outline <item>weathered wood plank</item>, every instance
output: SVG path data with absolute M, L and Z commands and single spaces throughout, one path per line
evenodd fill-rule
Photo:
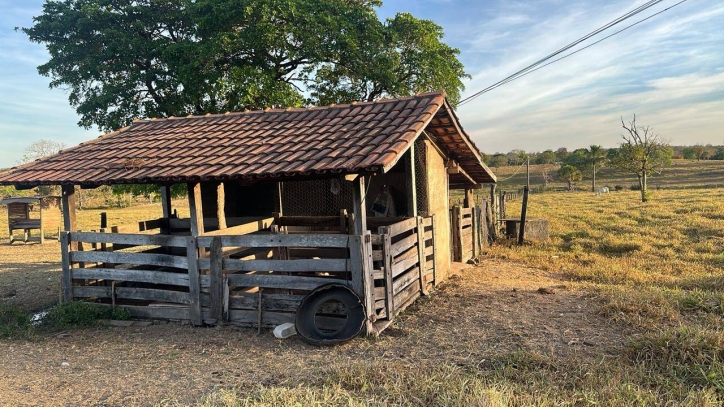
M 420 284 L 419 280 L 414 280 L 411 284 L 397 295 L 395 299 L 398 309 L 395 311 L 399 313 L 404 311 L 420 294 Z
M 224 282 L 222 266 L 222 252 L 221 242 L 219 237 L 214 237 L 212 241 L 210 249 L 210 277 L 211 281 L 210 294 L 210 298 L 211 302 L 210 307 L 210 317 L 220 322 L 223 318 L 223 311 L 224 307 L 223 302 L 224 295 L 223 290 L 224 290 L 223 283 Z
M 269 328 L 277 326 L 283 323 L 294 323 L 296 314 L 292 312 L 287 313 L 281 312 L 264 312 L 262 316 L 262 327 Z M 258 322 L 258 315 L 256 310 L 236 310 L 232 309 L 230 312 L 230 323 L 245 326 L 256 326 Z M 322 329 L 338 329 L 343 323 L 344 319 L 340 318 L 321 316 L 317 316 L 315 319 L 317 326 Z
M 71 267 L 69 253 L 70 248 L 69 245 L 69 233 L 63 230 L 60 234 L 61 255 L 62 267 L 62 298 L 64 302 L 72 301 L 73 295 L 72 288 L 73 271 Z
M 217 236 L 244 235 L 268 229 L 274 220 L 274 218 L 264 218 L 239 225 L 204 233 L 202 237 Z M 200 240 L 201 246 L 209 242 L 206 240 Z
M 200 235 L 204 234 L 204 223 L 202 207 L 201 183 L 190 183 L 187 185 L 188 191 L 188 196 L 190 211 L 190 228 L 192 236 L 196 237 Z
M 438 252 L 436 244 L 436 226 L 435 215 L 433 214 L 430 219 L 431 219 L 432 235 L 433 237 L 432 242 L 433 254 L 432 252 L 433 272 L 433 285 L 437 285 L 438 282 L 437 277 L 437 260 Z
M 184 269 L 188 267 L 187 259 L 184 257 L 162 254 L 137 253 L 115 252 L 79 252 L 69 252 L 69 257 L 71 262 L 89 262 L 104 263 L 102 262 L 112 263 L 133 264 L 180 268 Z
M 128 287 L 115 287 L 115 298 L 169 302 L 189 305 L 190 301 L 189 294 L 185 292 L 144 288 Z M 109 298 L 113 297 L 113 287 L 109 286 L 80 286 L 74 288 L 74 298 L 88 297 Z
M 350 268 L 348 259 L 311 259 L 277 260 L 273 259 L 267 260 L 259 260 L 255 259 L 249 260 L 223 258 L 223 270 L 246 271 L 266 271 L 289 272 L 348 272 Z M 198 260 L 200 269 L 210 269 L 210 258 L 203 258 Z
M 260 235 L 221 236 L 221 242 L 223 247 L 262 247 L 266 248 L 277 247 L 301 247 L 324 248 L 346 248 L 350 239 L 349 235 L 327 234 L 291 234 L 287 235 L 281 234 L 264 234 Z M 209 247 L 212 238 L 208 236 L 201 236 L 198 239 L 200 247 Z
M 294 289 L 310 291 L 322 285 L 333 283 L 349 286 L 353 285 L 350 281 L 334 278 L 294 276 L 282 275 L 256 274 L 228 274 L 229 285 L 233 287 L 256 287 L 286 289 Z
M 394 280 L 393 285 L 393 294 L 396 295 L 401 291 L 408 287 L 412 282 L 421 280 L 421 275 L 419 266 L 415 266 L 415 267 L 400 276 Z
M 419 258 L 417 257 L 417 253 L 415 250 L 415 256 L 413 256 L 393 265 L 392 268 L 392 274 L 394 278 L 397 278 L 398 276 L 417 264 L 419 263 Z
M 101 243 L 108 243 L 140 246 L 145 245 L 155 245 L 171 247 L 186 247 L 186 238 L 180 236 L 158 235 L 129 234 L 119 233 L 103 233 L 81 232 L 75 232 L 70 235 L 71 241 L 78 242 Z
M 379 233 L 383 239 L 383 271 L 385 283 L 385 309 L 386 315 L 390 318 L 394 318 L 394 298 L 393 287 L 392 264 L 393 258 L 392 253 L 391 235 L 388 227 L 379 227 Z
M 423 221 L 422 217 L 417 217 L 418 225 L 417 229 L 416 234 L 418 238 L 418 262 L 419 280 L 422 282 L 423 280 L 424 266 L 426 262 L 425 249 L 424 230 Z M 426 287 L 421 283 L 421 288 L 424 295 L 428 294 Z
M 391 245 L 390 249 L 393 256 L 400 254 L 414 246 L 418 241 L 417 234 L 413 234 L 409 236 L 404 238 L 397 242 Z
M 190 311 L 188 306 L 136 306 L 124 305 L 119 307 L 129 311 L 132 317 L 139 318 L 161 319 L 182 320 L 190 321 Z M 111 306 L 104 304 L 97 304 L 100 306 Z
M 202 317 L 200 297 L 200 283 L 198 266 L 197 261 L 198 257 L 196 237 L 187 237 L 187 262 L 188 266 L 189 288 L 190 303 L 189 308 L 191 322 L 195 325 L 201 325 L 203 321 Z
M 100 279 L 120 281 L 149 283 L 154 284 L 161 284 L 183 286 L 188 287 L 189 283 L 188 273 L 175 273 L 163 271 L 135 270 L 130 270 L 106 268 L 87 268 L 73 271 L 73 278 L 78 279 Z
M 394 237 L 400 234 L 411 230 L 415 228 L 417 224 L 416 218 L 410 218 L 403 221 L 390 225 L 389 226 L 389 230 L 390 234 Z

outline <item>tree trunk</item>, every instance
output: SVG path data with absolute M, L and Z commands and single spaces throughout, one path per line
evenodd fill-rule
M 593 169 L 592 174 L 592 192 L 595 192 L 596 190 L 596 167 L 594 163 L 592 169 Z
M 568 191 L 571 191 L 572 189 L 572 181 L 569 180 L 568 183 Z
M 640 177 L 641 190 L 642 198 L 642 202 L 646 202 L 648 201 L 647 192 L 647 172 L 643 171 L 642 177 Z

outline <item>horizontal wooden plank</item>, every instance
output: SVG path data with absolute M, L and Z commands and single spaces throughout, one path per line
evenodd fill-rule
M 268 229 L 274 220 L 273 216 L 272 218 L 265 218 L 235 226 L 234 226 L 205 233 L 200 236 L 213 236 L 236 235 L 243 235 L 260 231 L 261 230 Z
M 220 236 L 222 247 L 229 247 L 308 247 L 343 248 L 347 247 L 352 238 L 348 235 L 332 234 L 260 234 L 258 235 L 226 236 Z M 212 237 L 199 236 L 197 239 L 199 247 L 209 247 L 211 242 Z
M 138 306 L 122 305 L 118 307 L 128 310 L 132 317 L 139 318 L 161 319 L 182 320 L 190 320 L 190 316 L 189 307 L 181 305 L 177 306 Z M 98 304 L 102 306 L 111 306 L 106 304 Z
M 396 264 L 392 266 L 392 274 L 393 278 L 395 278 L 417 264 L 418 264 L 419 260 L 417 256 L 413 256 Z
M 434 253 L 434 246 L 427 246 L 425 249 L 424 255 L 427 256 L 433 255 Z
M 419 267 L 416 266 L 409 271 L 399 276 L 393 283 L 393 294 L 397 294 L 401 291 L 408 287 L 411 283 L 415 281 L 419 281 L 420 277 Z
M 115 292 L 116 298 L 167 302 L 183 304 L 189 304 L 190 300 L 189 293 L 176 291 L 130 287 L 116 287 Z M 111 298 L 113 287 L 93 286 L 77 286 L 72 288 L 74 297 L 88 297 Z
M 333 283 L 352 286 L 350 281 L 332 278 L 296 276 L 257 274 L 228 274 L 227 276 L 230 286 L 243 287 L 257 287 L 285 289 L 312 290 L 322 285 Z
M 262 300 L 262 310 L 274 312 L 295 312 L 305 296 L 301 295 L 268 294 L 265 293 L 261 296 Z M 229 309 L 235 309 L 258 310 L 259 300 L 259 293 L 245 293 L 233 292 L 229 297 Z M 339 303 L 326 302 L 320 307 L 319 312 L 326 314 L 343 314 L 346 312 L 344 306 Z
M 426 217 L 424 218 L 423 219 L 423 223 L 424 227 L 431 227 L 432 225 L 432 217 Z
M 390 224 L 389 229 L 390 235 L 393 237 L 416 228 L 417 224 L 417 218 L 410 218 L 391 225 Z
M 406 308 L 414 302 L 421 294 L 420 289 L 419 280 L 413 283 L 400 293 L 395 296 L 395 308 L 397 313 L 403 312 Z
M 177 273 L 162 271 L 138 270 L 111 269 L 105 268 L 83 268 L 83 269 L 73 269 L 73 278 L 78 279 L 100 279 L 120 281 L 149 283 L 156 284 L 162 284 L 184 286 L 188 286 L 188 274 L 184 273 Z
M 255 259 L 247 260 L 223 258 L 223 270 L 246 271 L 266 271 L 289 272 L 346 272 L 350 271 L 349 261 L 345 259 L 307 259 L 285 260 L 275 260 Z M 210 258 L 202 258 L 198 260 L 199 269 L 210 269 Z
M 425 232 L 424 233 L 424 240 L 427 241 L 433 239 L 433 236 L 432 231 L 427 231 Z
M 382 261 L 383 259 L 383 254 L 382 250 L 372 250 L 372 260 L 375 261 Z
M 90 263 L 94 262 L 101 263 L 132 264 L 157 266 L 164 267 L 171 267 L 185 269 L 187 268 L 187 257 L 159 254 L 137 253 L 115 252 L 86 252 L 78 251 L 76 252 L 70 252 L 70 262 L 76 263 L 81 262 L 85 262 Z
M 318 258 L 341 259 L 345 259 L 349 257 L 347 248 L 288 248 L 288 254 L 290 259 L 305 259 Z
M 413 257 L 417 257 L 419 254 L 417 247 L 417 245 L 414 245 L 414 246 L 410 248 L 403 252 L 394 254 L 393 257 L 392 261 L 392 265 L 394 265 Z
M 313 226 L 324 227 L 331 227 L 340 228 L 340 216 L 280 216 L 278 219 L 278 226 L 304 226 L 309 227 Z
M 374 280 L 379 280 L 384 279 L 384 269 L 374 269 L 372 274 Z
M 418 237 L 416 233 L 413 234 L 400 240 L 395 243 L 391 245 L 390 249 L 393 257 L 403 252 L 416 245 L 418 241 Z
M 156 245 L 170 247 L 186 247 L 188 237 L 164 235 L 151 235 L 120 233 L 104 233 L 82 232 L 70 232 L 69 237 L 72 242 L 107 243 L 130 245 Z

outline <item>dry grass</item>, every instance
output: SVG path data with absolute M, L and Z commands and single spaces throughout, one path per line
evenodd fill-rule
M 483 264 L 454 277 L 431 297 L 421 299 L 378 339 L 359 339 L 333 349 L 310 347 L 296 338 L 280 341 L 248 329 L 200 328 L 170 324 L 125 328 L 92 327 L 24 340 L 0 340 L 0 405 L 96 405 L 305 406 L 312 405 L 375 406 L 511 406 L 656 405 L 717 406 L 724 401 L 722 352 L 724 300 L 724 216 L 724 206 L 716 190 L 655 191 L 654 201 L 646 205 L 637 202 L 637 192 L 620 192 L 598 197 L 588 193 L 564 193 L 532 195 L 529 216 L 549 219 L 553 236 L 549 242 L 519 246 L 505 244 L 491 248 Z M 0 306 L 13 305 L 31 311 L 57 299 L 59 260 L 57 243 L 38 245 L 0 245 Z M 159 208 L 149 206 L 109 212 L 110 224 L 157 217 Z M 78 219 L 87 228 L 96 227 L 99 211 L 82 211 Z M 538 294 L 538 287 L 552 288 L 554 295 Z M 4 291 L 16 290 L 14 297 L 1 297 Z

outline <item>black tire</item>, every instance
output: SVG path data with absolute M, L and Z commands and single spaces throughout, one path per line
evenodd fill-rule
M 305 296 L 297 309 L 295 324 L 296 331 L 304 341 L 314 345 L 334 345 L 343 343 L 356 337 L 361 333 L 366 317 L 364 307 L 359 297 L 348 287 L 338 284 L 327 284 L 316 289 Z M 333 332 L 322 332 L 316 325 L 315 316 L 320 306 L 328 301 L 336 301 L 344 305 L 347 311 L 347 317 L 345 323 L 337 330 Z

